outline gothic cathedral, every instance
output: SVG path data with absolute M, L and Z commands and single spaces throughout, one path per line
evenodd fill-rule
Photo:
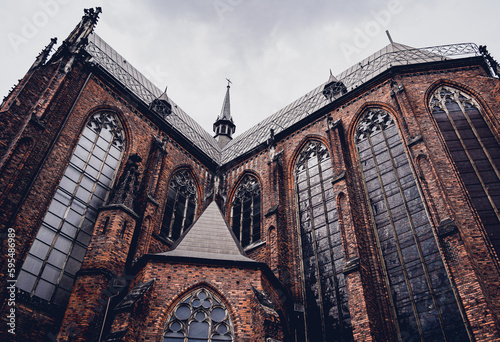
M 101 9 L 86 9 L 83 19 L 56 50 L 54 38 L 0 105 L 0 230 L 1 242 L 0 283 L 1 336 L 6 340 L 29 341 L 273 342 L 388 341 L 500 341 L 500 68 L 484 47 L 470 43 L 418 49 L 394 42 L 324 83 L 249 130 L 234 137 L 236 125 L 231 112 L 229 85 L 210 134 L 93 32 Z

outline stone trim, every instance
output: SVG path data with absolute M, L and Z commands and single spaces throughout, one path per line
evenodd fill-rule
M 346 261 L 346 262 L 342 271 L 344 275 L 348 275 L 349 274 L 360 270 L 360 261 L 359 257 L 355 257 Z

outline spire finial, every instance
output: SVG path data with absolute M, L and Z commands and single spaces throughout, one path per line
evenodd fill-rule
M 230 88 L 230 84 L 232 84 L 231 80 L 227 78 L 225 79 L 228 81 L 227 88 Z
M 394 44 L 394 43 L 391 36 L 389 32 L 389 30 L 387 30 L 385 31 L 387 35 L 391 45 Z

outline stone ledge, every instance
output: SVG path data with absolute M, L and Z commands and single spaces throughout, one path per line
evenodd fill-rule
M 354 257 L 346 261 L 346 262 L 342 271 L 343 274 L 346 275 L 360 270 L 360 260 L 358 257 Z

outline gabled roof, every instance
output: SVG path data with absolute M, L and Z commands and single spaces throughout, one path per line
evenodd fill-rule
M 471 43 L 448 45 L 416 49 L 399 43 L 391 43 L 338 75 L 336 79 L 345 87 L 345 91 L 332 98 L 325 97 L 323 91 L 326 85 L 331 82 L 327 81 L 253 127 L 233 139 L 221 150 L 216 139 L 215 139 L 170 99 L 173 113 L 163 118 L 175 130 L 203 152 L 212 160 L 219 165 L 223 165 L 264 143 L 269 139 L 271 129 L 277 134 L 304 119 L 326 105 L 394 66 L 408 65 L 440 61 L 448 59 L 452 56 L 457 57 L 480 56 L 478 47 Z M 108 72 L 132 92 L 148 105 L 163 93 L 126 61 L 94 32 L 89 37 L 89 42 L 85 50 L 92 56 L 92 60 Z M 221 115 L 225 117 L 224 106 Z
M 243 250 L 223 216 L 223 215 L 214 200 L 205 210 L 193 225 L 179 238 L 170 251 L 155 254 L 165 256 L 219 260 L 234 261 L 255 262 L 246 256 Z
M 85 49 L 92 57 L 92 62 L 96 63 L 115 78 L 127 89 L 133 93 L 149 107 L 152 102 L 164 93 L 158 88 L 141 73 L 129 63 L 100 37 L 93 32 L 88 39 L 88 43 Z M 170 99 L 168 100 L 172 107 L 172 113 L 163 118 L 171 127 L 184 136 L 196 146 L 202 150 L 206 155 L 217 163 L 219 163 L 220 157 L 220 150 L 217 142 L 212 136 Z

